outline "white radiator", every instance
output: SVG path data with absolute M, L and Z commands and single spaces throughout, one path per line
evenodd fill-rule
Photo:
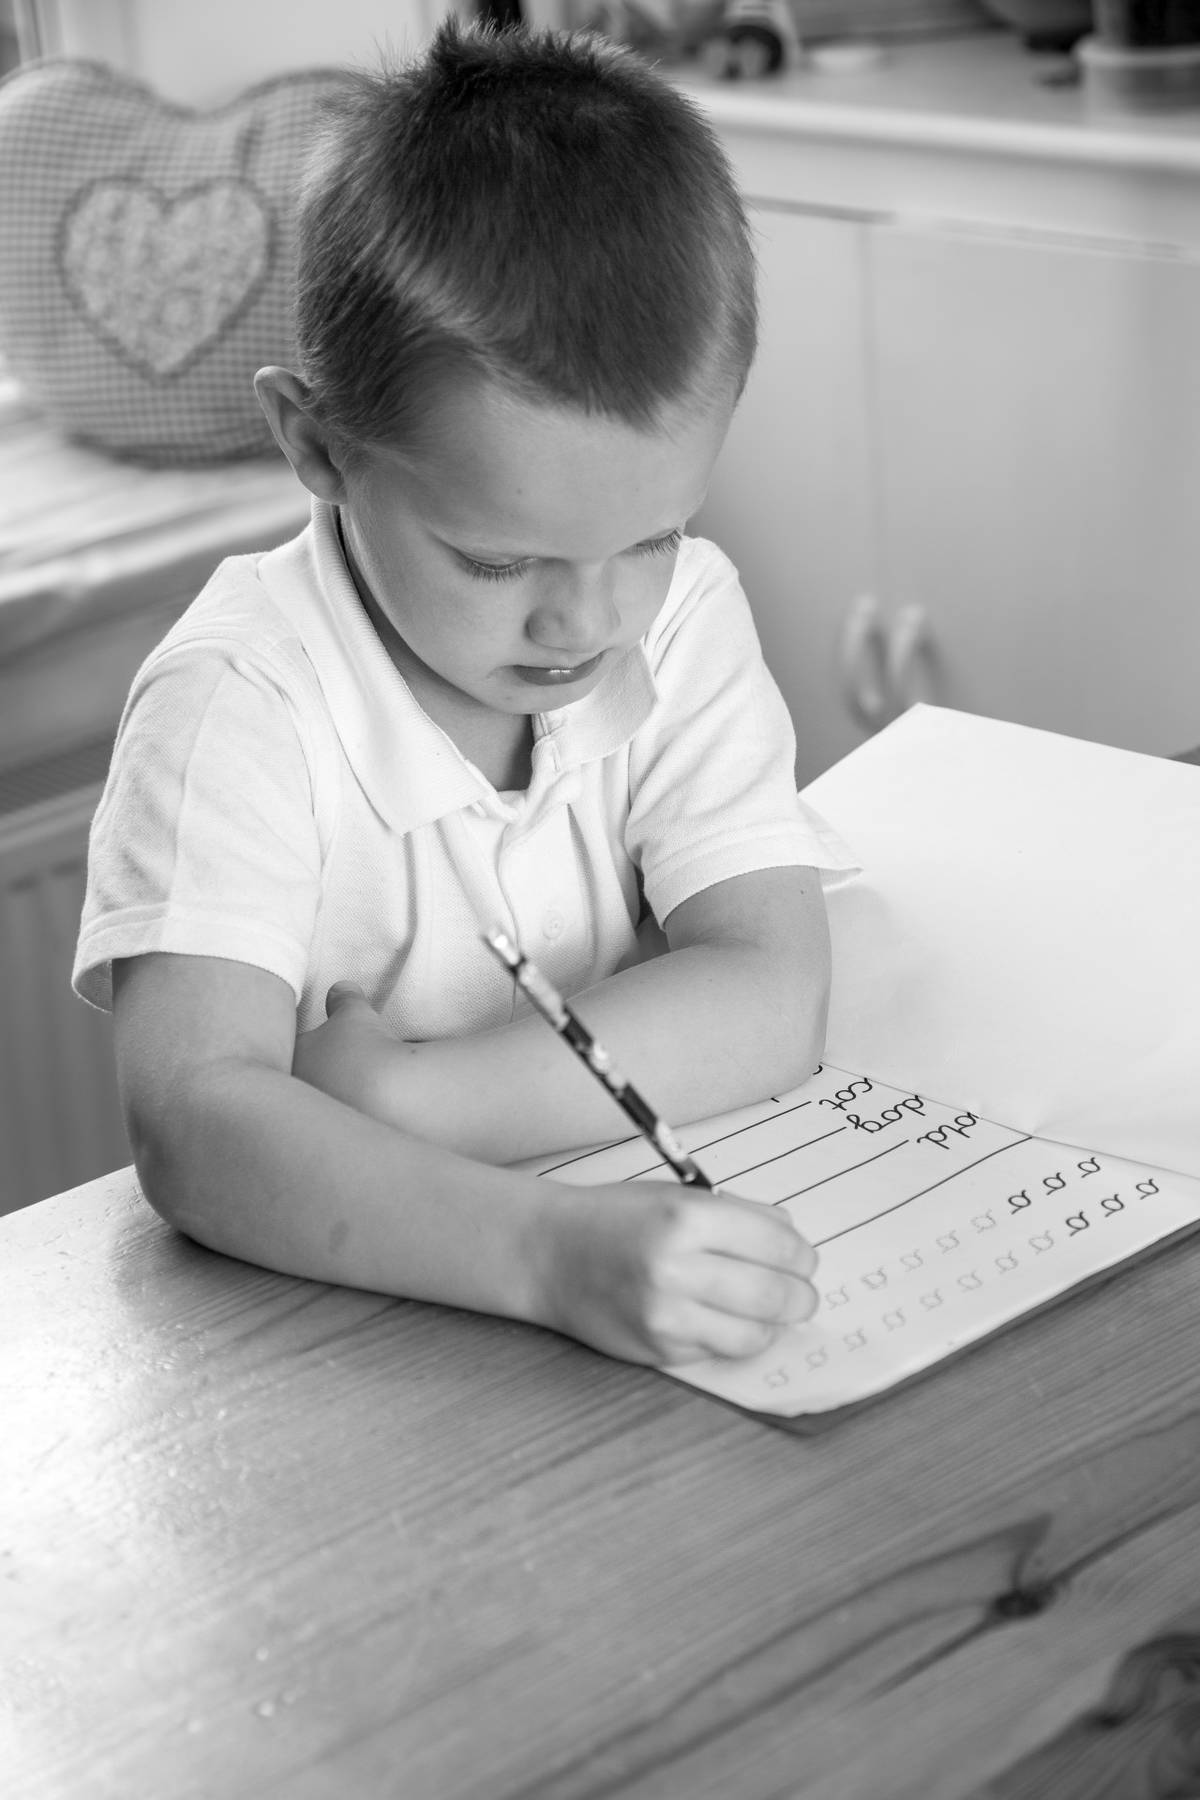
M 130 1160 L 118 1104 L 109 1018 L 80 1002 L 70 990 L 70 975 L 84 889 L 88 827 L 100 790 L 109 746 L 97 745 L 0 776 L 0 1215 L 126 1164 Z

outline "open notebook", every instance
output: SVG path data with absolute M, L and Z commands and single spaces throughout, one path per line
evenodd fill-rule
M 824 1067 L 800 1089 L 678 1133 L 713 1182 L 786 1208 L 819 1252 L 817 1314 L 764 1356 L 740 1362 L 704 1361 L 669 1371 L 683 1380 L 757 1412 L 793 1417 L 827 1412 L 868 1399 L 1200 1221 L 1200 769 L 982 718 L 919 705 L 814 782 L 803 795 L 849 844 L 863 871 L 829 888 L 834 987 Z M 662 1175 L 647 1144 L 636 1139 L 533 1166 L 560 1181 L 594 1182 Z
M 712 1181 L 747 1197 L 783 1206 L 819 1253 L 817 1314 L 762 1356 L 742 1361 L 705 1360 L 669 1371 L 680 1379 L 754 1411 L 790 1416 L 826 1412 L 870 1398 L 1176 1232 L 1200 1225 L 1200 1181 L 1098 1152 L 1054 1143 L 827 1064 L 802 1088 L 677 1133 Z M 568 1184 L 663 1178 L 665 1168 L 642 1138 L 632 1138 L 564 1160 L 539 1162 L 539 1171 Z

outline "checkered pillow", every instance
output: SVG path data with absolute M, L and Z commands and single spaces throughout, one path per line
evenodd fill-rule
M 95 62 L 53 57 L 17 71 L 0 83 L 0 348 L 29 396 L 66 432 L 107 450 L 154 463 L 199 463 L 264 453 L 274 445 L 250 383 L 257 368 L 292 357 L 291 295 L 295 201 L 302 165 L 318 124 L 322 99 L 346 80 L 335 70 L 305 70 L 256 85 L 221 108 L 201 113 L 166 103 L 147 87 Z

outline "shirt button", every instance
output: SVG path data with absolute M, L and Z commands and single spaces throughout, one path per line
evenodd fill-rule
M 544 917 L 542 927 L 542 936 L 549 941 L 555 941 L 561 936 L 565 928 L 566 921 L 562 913 L 556 910 L 549 910 Z

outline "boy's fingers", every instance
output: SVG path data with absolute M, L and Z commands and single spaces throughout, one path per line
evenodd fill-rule
M 707 1241 L 710 1248 L 722 1254 L 765 1265 L 769 1268 L 782 1268 L 806 1277 L 811 1276 L 817 1265 L 817 1253 L 782 1206 L 777 1207 L 719 1191 L 714 1198 L 730 1203 L 708 1213 Z
M 817 1295 L 811 1284 L 800 1275 L 722 1256 L 707 1256 L 696 1270 L 695 1296 L 713 1309 L 745 1320 L 773 1324 L 795 1324 L 811 1317 L 817 1306 Z
M 810 1278 L 814 1275 L 819 1261 L 818 1253 L 811 1243 L 797 1230 L 795 1234 L 797 1242 L 796 1260 L 794 1266 L 797 1272 L 803 1277 Z
M 745 1319 L 729 1313 L 697 1305 L 686 1321 L 686 1328 L 678 1334 L 678 1348 L 669 1352 L 669 1362 L 681 1365 L 710 1356 L 732 1360 L 747 1358 L 769 1349 L 784 1328 L 781 1323 Z

